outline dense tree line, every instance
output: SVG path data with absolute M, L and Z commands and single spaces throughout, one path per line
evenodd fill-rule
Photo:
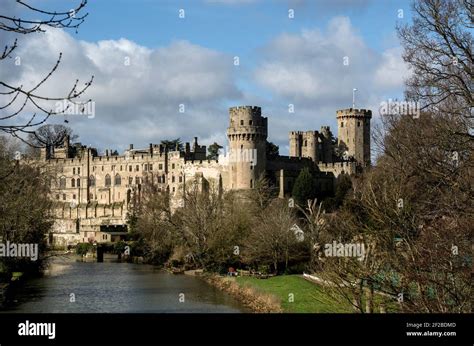
M 0 138 L 0 242 L 6 246 L 7 242 L 17 244 L 29 244 L 38 245 L 38 257 L 35 261 L 27 257 L 16 257 L 10 256 L 0 257 L 0 274 L 3 280 L 8 280 L 13 272 L 33 273 L 37 272 L 42 268 L 47 236 L 52 224 L 52 203 L 49 197 L 50 183 L 47 174 L 41 173 L 38 168 L 20 164 L 18 160 L 18 143 L 1 136 Z

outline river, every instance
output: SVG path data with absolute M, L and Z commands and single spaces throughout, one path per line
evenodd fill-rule
M 150 265 L 126 263 L 121 263 L 106 257 L 103 263 L 77 261 L 75 256 L 54 258 L 50 263 L 44 277 L 28 280 L 14 291 L 2 312 L 37 313 L 210 313 L 228 313 L 249 312 L 235 299 L 211 286 L 198 278 L 185 275 L 174 275 Z

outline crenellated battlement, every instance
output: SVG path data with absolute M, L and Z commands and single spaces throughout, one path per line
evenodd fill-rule
M 342 117 L 366 117 L 370 118 L 372 116 L 372 112 L 371 110 L 363 109 L 359 109 L 349 108 L 347 109 L 337 110 L 336 112 L 336 116 L 337 118 Z
M 229 113 L 231 117 L 236 116 L 243 116 L 247 115 L 252 117 L 261 116 L 261 107 L 257 106 L 237 106 L 233 107 L 229 107 Z

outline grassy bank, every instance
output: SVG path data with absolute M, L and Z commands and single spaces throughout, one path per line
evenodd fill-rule
M 337 301 L 328 296 L 323 287 L 307 281 L 299 275 L 284 275 L 263 279 L 259 279 L 252 277 L 240 277 L 236 278 L 236 282 L 243 287 L 250 287 L 259 292 L 272 295 L 279 299 L 281 308 L 284 312 L 303 313 L 336 313 L 353 312 L 353 310 L 349 305 Z
M 227 277 L 210 274 L 201 276 L 206 282 L 222 291 L 227 293 L 232 296 L 253 312 L 262 313 L 277 313 L 282 312 L 280 305 L 279 299 L 274 295 L 260 291 L 250 286 L 238 284 L 235 278 Z

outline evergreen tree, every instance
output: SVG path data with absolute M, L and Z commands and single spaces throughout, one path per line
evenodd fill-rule
M 305 167 L 300 173 L 297 178 L 293 187 L 292 194 L 298 204 L 302 205 L 306 205 L 307 199 L 314 199 L 317 194 L 317 189 L 316 180 L 313 174 L 309 168 Z

